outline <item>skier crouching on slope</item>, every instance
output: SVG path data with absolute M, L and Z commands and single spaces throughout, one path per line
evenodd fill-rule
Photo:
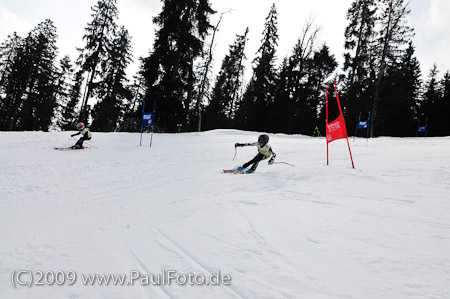
M 248 173 L 253 173 L 256 169 L 260 161 L 264 160 L 271 157 L 267 164 L 272 165 L 276 156 L 271 147 L 268 143 L 269 139 L 269 136 L 264 134 L 258 137 L 258 142 L 252 143 L 236 143 L 234 147 L 253 146 L 257 145 L 258 153 L 253 159 L 246 163 L 236 169 L 238 171 L 244 171 L 248 166 L 252 165 L 252 167 L 248 170 L 244 172 Z
M 81 134 L 82 136 L 76 143 L 75 145 L 70 148 L 77 149 L 84 149 L 83 142 L 87 140 L 91 140 L 92 136 L 92 135 L 89 129 L 85 127 L 84 123 L 78 123 L 76 126 L 79 132 L 71 135 L 71 137 L 73 137 Z

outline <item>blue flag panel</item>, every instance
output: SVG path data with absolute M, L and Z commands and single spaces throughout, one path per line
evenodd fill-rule
M 153 125 L 154 123 L 154 114 L 153 112 L 151 113 L 143 113 L 142 124 L 145 125 Z
M 368 121 L 360 121 L 357 126 L 357 129 L 367 129 L 368 125 Z

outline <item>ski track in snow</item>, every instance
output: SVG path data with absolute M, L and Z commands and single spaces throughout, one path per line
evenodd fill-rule
M 324 138 L 270 134 L 272 147 L 277 154 L 277 160 L 292 163 L 296 167 L 280 164 L 269 166 L 262 160 L 255 174 L 241 175 L 222 173 L 222 169 L 229 169 L 250 160 L 256 153 L 255 147 L 238 148 L 236 159 L 232 161 L 235 142 L 253 142 L 260 133 L 231 130 L 217 130 L 202 133 L 154 134 L 152 149 L 148 147 L 149 136 L 144 134 L 143 147 L 138 147 L 139 133 L 93 133 L 92 149 L 85 151 L 55 151 L 53 147 L 71 146 L 74 142 L 69 132 L 54 133 L 34 132 L 0 132 L 0 298 L 68 298 L 72 299 L 111 298 L 343 298 L 347 299 L 422 298 L 449 299 L 450 288 L 450 138 L 384 138 L 350 141 L 356 168 L 352 170 L 346 142 L 342 140 L 330 143 L 330 165 L 326 167 L 326 144 Z M 177 284 L 154 286 L 83 286 L 80 278 L 73 286 L 11 287 L 11 272 L 25 269 L 35 271 L 75 271 L 79 274 L 128 274 L 133 269 L 149 275 L 172 269 L 182 274 L 194 273 L 208 276 L 218 271 L 232 276 L 231 286 L 181 286 Z

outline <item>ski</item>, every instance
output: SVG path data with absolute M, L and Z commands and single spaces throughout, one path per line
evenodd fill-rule
M 227 173 L 240 174 L 251 174 L 246 171 L 240 171 L 233 169 L 229 170 L 223 170 L 223 173 Z
M 89 147 L 80 148 L 66 147 L 54 147 L 55 150 L 65 151 L 70 150 L 76 150 L 89 149 Z
M 232 169 L 230 170 L 223 170 L 224 173 L 232 173 L 236 171 Z

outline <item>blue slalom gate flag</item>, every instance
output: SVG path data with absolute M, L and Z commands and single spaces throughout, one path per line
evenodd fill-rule
M 368 113 L 368 118 L 366 121 L 362 121 L 360 120 L 361 116 L 361 112 L 359 115 L 357 125 L 356 127 L 353 141 L 355 140 L 358 128 L 359 129 L 366 129 L 366 140 L 368 140 L 370 125 L 370 110 Z
M 426 119 L 425 126 L 420 126 L 420 120 L 418 120 L 418 126 L 416 132 L 416 137 L 417 137 L 419 132 L 424 133 L 425 133 L 425 137 L 427 137 L 427 117 Z
M 367 129 L 368 127 L 368 120 L 364 121 L 359 121 L 357 125 L 357 129 Z
M 426 132 L 426 128 L 427 130 L 426 126 L 423 126 L 419 127 L 417 131 L 420 132 Z
M 145 99 L 143 103 L 142 115 L 141 126 L 141 130 L 140 145 L 142 145 L 142 141 L 143 127 L 145 125 L 151 125 L 152 127 L 151 137 L 150 144 L 150 148 L 152 144 L 152 143 L 155 119 L 156 104 L 156 100 L 154 103 L 154 107 L 153 112 L 149 113 L 145 113 Z
M 142 122 L 143 125 L 154 125 L 154 112 L 150 113 L 143 113 Z

